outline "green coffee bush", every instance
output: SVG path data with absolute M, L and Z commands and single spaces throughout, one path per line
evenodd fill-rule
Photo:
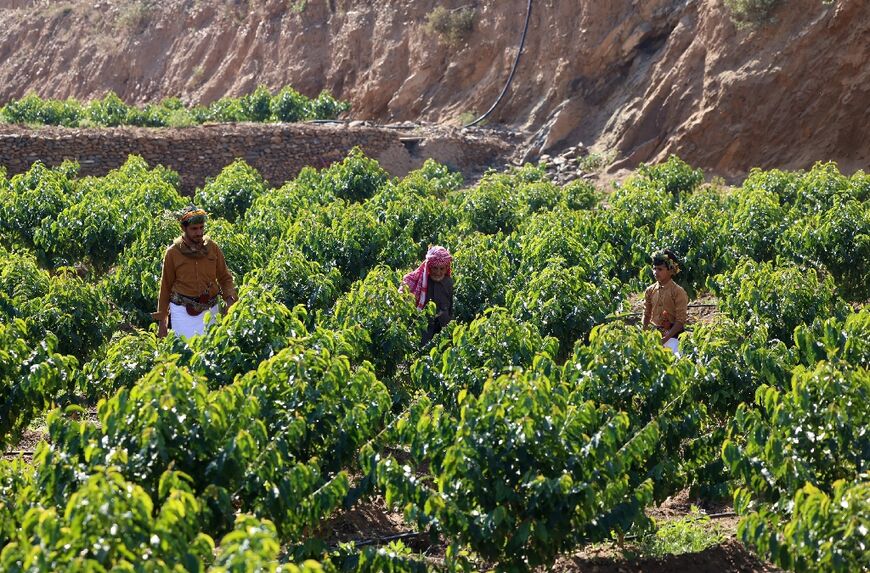
M 592 184 L 586 181 L 578 179 L 569 183 L 562 188 L 562 196 L 565 203 L 570 209 L 579 210 L 587 210 L 592 209 L 598 206 L 601 199 L 601 194 Z
M 417 310 L 413 296 L 405 292 L 400 292 L 401 274 L 383 266 L 377 266 L 368 273 L 365 278 L 353 284 L 348 292 L 338 299 L 333 309 L 331 323 L 340 328 L 348 328 L 358 325 L 368 332 L 370 340 L 364 357 L 375 365 L 376 371 L 380 376 L 392 375 L 400 363 L 410 358 L 421 345 L 421 340 L 426 327 L 426 315 Z
M 465 236 L 457 245 L 453 253 L 453 271 L 455 300 L 454 307 L 456 318 L 465 321 L 470 321 L 490 307 L 505 305 L 507 293 L 513 283 L 518 266 L 516 255 L 512 255 L 512 238 L 504 236 L 500 233 L 489 235 L 478 233 L 472 233 Z
M 37 343 L 29 342 L 32 338 L 26 324 L 20 319 L 0 323 L 0 449 L 4 449 L 22 430 L 26 429 L 33 418 L 54 403 L 60 393 L 67 390 L 76 361 L 72 357 L 60 355 L 55 351 L 57 340 L 51 333 Z
M 335 119 L 341 114 L 350 110 L 350 103 L 337 100 L 328 91 L 324 90 L 315 99 L 307 101 L 305 119 Z
M 90 121 L 97 125 L 109 127 L 116 127 L 127 123 L 127 119 L 130 109 L 113 91 L 109 91 L 101 100 L 92 101 L 87 107 L 87 114 Z
M 30 300 L 24 307 L 28 322 L 34 328 L 34 332 L 51 332 L 58 338 L 58 351 L 64 354 L 70 354 L 83 361 L 87 359 L 111 334 L 117 327 L 121 317 L 111 307 L 105 292 L 99 285 L 88 283 L 78 276 L 73 269 L 64 266 L 50 280 L 48 292 L 42 297 Z
M 257 280 L 274 291 L 279 301 L 289 308 L 302 304 L 308 311 L 325 310 L 331 307 L 340 294 L 341 275 L 336 268 L 325 271 L 320 264 L 309 259 L 288 240 L 280 243 Z
M 520 221 L 520 199 L 513 191 L 511 178 L 500 174 L 488 173 L 476 187 L 454 194 L 452 202 L 460 214 L 463 228 L 472 231 L 476 231 L 486 234 L 494 234 L 498 232 L 509 233 L 515 230 Z
M 515 320 L 505 308 L 491 307 L 469 324 L 457 324 L 449 337 L 442 337 L 436 347 L 416 361 L 411 368 L 412 381 L 415 387 L 423 389 L 436 401 L 449 410 L 455 410 L 458 392 L 464 389 L 476 396 L 480 394 L 486 381 L 492 377 L 521 368 L 530 368 L 537 356 L 542 355 L 554 360 L 558 351 L 558 342 L 555 338 L 542 336 L 534 325 Z
M 292 228 L 288 229 L 286 237 L 297 245 L 307 257 L 321 264 L 324 269 L 338 268 L 346 284 L 365 276 L 370 269 L 381 261 L 389 238 L 390 228 L 381 224 L 362 204 L 346 204 L 338 201 L 329 205 L 315 208 L 299 214 Z
M 21 238 L 26 244 L 31 245 L 35 233 L 45 219 L 49 222 L 72 202 L 74 184 L 71 179 L 77 169 L 77 164 L 67 163 L 58 168 L 50 168 L 39 162 L 35 162 L 27 172 L 12 177 L 8 186 L 0 187 L 0 230 L 13 233 Z
M 670 155 L 665 162 L 655 165 L 642 164 L 637 171 L 635 185 L 646 186 L 662 190 L 671 195 L 675 196 L 690 195 L 704 180 L 704 173 L 699 169 L 694 169 L 675 155 Z
M 129 247 L 124 250 L 119 257 L 116 264 L 103 280 L 105 292 L 127 321 L 144 328 L 152 323 L 151 312 L 156 311 L 163 262 L 167 249 L 182 231 L 174 217 L 161 216 L 155 218 L 142 228 L 138 236 Z
M 836 358 L 830 362 L 824 360 L 812 366 L 795 368 L 790 389 L 782 391 L 763 385 L 756 392 L 756 407 L 740 406 L 722 455 L 738 484 L 733 495 L 735 508 L 742 517 L 738 530 L 739 537 L 766 558 L 781 566 L 798 571 L 857 571 L 868 565 L 864 528 L 870 523 L 870 507 L 866 504 L 870 472 L 870 434 L 865 430 L 870 424 L 866 405 L 870 392 L 870 375 L 865 368 L 853 366 Z
M 643 468 L 659 439 L 658 424 L 652 423 L 639 430 L 632 430 L 627 415 L 582 399 L 569 387 L 537 371 L 516 371 L 487 381 L 478 397 L 462 391 L 457 398 L 459 415 L 451 415 L 445 408 L 424 397 L 415 402 L 394 424 L 394 441 L 409 452 L 409 461 L 403 466 L 390 457 L 366 455 L 388 505 L 404 507 L 406 519 L 442 534 L 449 541 L 448 562 L 475 570 L 483 563 L 464 563 L 459 548 L 467 545 L 476 557 L 505 571 L 528 571 L 533 567 L 551 565 L 557 555 L 583 542 L 601 539 L 647 522 L 642 509 L 652 500 L 652 480 L 647 478 Z M 409 467 L 422 468 L 423 476 L 414 475 Z
M 335 163 L 321 172 L 322 184 L 324 189 L 338 197 L 351 202 L 360 202 L 374 195 L 380 187 L 388 182 L 388 174 L 376 161 L 367 157 L 359 147 L 354 147 L 342 161 Z
M 271 107 L 272 97 L 270 91 L 265 86 L 260 85 L 251 93 L 241 97 L 239 102 L 241 111 L 246 121 L 263 122 L 269 120 L 271 115 Z
M 792 265 L 775 266 L 769 263 L 759 263 L 749 260 L 744 260 L 728 272 L 708 279 L 708 286 L 719 298 L 720 309 L 738 322 L 742 322 L 753 328 L 766 327 L 770 337 L 789 343 L 792 339 L 792 333 L 797 326 L 810 323 L 817 318 L 824 320 L 831 317 L 843 317 L 848 307 L 836 294 L 834 282 L 830 276 L 820 276 L 813 268 L 805 269 Z
M 253 269 L 264 267 L 268 260 L 269 252 L 256 243 L 254 238 L 240 230 L 238 226 L 219 218 L 207 220 L 205 228 L 208 238 L 216 243 L 223 254 L 229 269 L 234 278 L 234 284 L 240 284 Z
M 870 205 L 850 199 L 843 201 L 837 198 L 832 208 L 800 218 L 781 235 L 778 246 L 779 251 L 787 255 L 799 264 L 812 266 L 830 272 L 835 280 L 838 291 L 845 299 L 864 302 L 870 295 Z
M 205 334 L 191 339 L 190 345 L 194 352 L 190 362 L 191 369 L 204 374 L 212 388 L 230 384 L 236 376 L 254 368 L 262 361 L 274 355 L 288 344 L 290 338 L 308 333 L 305 327 L 306 311 L 300 307 L 291 310 L 276 300 L 274 294 L 263 285 L 250 281 L 239 290 L 239 299 L 222 317 L 215 317 L 217 322 L 206 329 Z
M 585 280 L 586 271 L 583 267 L 566 265 L 560 260 L 556 260 L 540 271 L 533 273 L 527 285 L 520 290 L 509 292 L 507 302 L 515 319 L 535 324 L 543 335 L 556 337 L 560 343 L 560 356 L 566 355 L 575 342 L 586 337 L 594 325 L 599 323 L 606 315 L 615 311 L 619 301 L 613 296 L 620 288 L 614 279 L 597 285 Z
M 268 186 L 258 171 L 239 158 L 231 164 L 223 168 L 219 175 L 206 183 L 203 187 L 197 190 L 195 197 L 196 204 L 207 211 L 211 217 L 225 218 L 232 223 L 241 218 L 256 198 L 264 192 Z
M 128 218 L 122 215 L 122 205 L 106 198 L 103 194 L 96 192 L 87 194 L 78 202 L 69 206 L 58 214 L 49 224 L 46 219 L 34 235 L 34 245 L 45 253 L 54 266 L 64 266 L 87 260 L 100 272 L 105 272 L 115 261 L 120 253 L 133 238 L 133 233 Z
M 681 272 L 674 278 L 692 295 L 704 289 L 707 278 L 722 272 L 732 266 L 731 254 L 727 248 L 728 236 L 718 220 L 722 209 L 721 203 L 716 197 L 705 195 L 699 192 L 681 201 L 674 210 L 656 224 L 654 236 L 650 251 L 654 252 L 670 248 L 677 253 L 681 259 Z

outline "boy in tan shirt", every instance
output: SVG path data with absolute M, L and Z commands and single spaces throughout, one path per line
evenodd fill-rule
M 643 328 L 647 329 L 651 323 L 662 335 L 661 343 L 675 354 L 679 356 L 677 335 L 683 331 L 686 323 L 687 317 L 688 296 L 684 289 L 675 283 L 672 279 L 680 271 L 677 257 L 673 251 L 667 249 L 652 255 L 653 274 L 657 282 L 645 289 L 644 298 L 645 303 L 643 321 Z
M 207 212 L 190 205 L 182 213 L 179 219 L 182 229 L 182 236 L 176 239 L 166 251 L 163 264 L 157 312 L 151 314 L 158 322 L 158 337 L 166 337 L 171 319 L 171 328 L 179 335 L 188 337 L 203 333 L 205 326 L 205 312 L 210 311 L 213 317 L 217 312 L 217 296 L 222 295 L 228 307 L 237 300 L 232 277 L 220 248 L 204 234 Z

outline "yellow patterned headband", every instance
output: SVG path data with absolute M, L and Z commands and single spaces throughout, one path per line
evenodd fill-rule
M 203 209 L 195 209 L 197 210 L 192 210 L 185 213 L 181 216 L 180 221 L 182 223 L 193 222 L 193 219 L 200 218 L 204 221 L 207 214 Z

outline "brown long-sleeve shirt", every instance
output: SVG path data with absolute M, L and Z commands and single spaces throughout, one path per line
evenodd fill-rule
M 173 292 L 192 298 L 196 298 L 207 292 L 210 298 L 220 293 L 225 300 L 230 298 L 235 299 L 236 293 L 233 283 L 233 278 L 227 266 L 223 253 L 216 243 L 207 240 L 208 251 L 205 255 L 197 257 L 184 255 L 177 240 L 167 250 L 164 257 L 157 311 L 151 315 L 157 320 L 162 320 L 168 316 L 170 297 Z
M 687 317 L 688 296 L 684 289 L 671 280 L 665 285 L 661 285 L 657 282 L 647 288 L 644 294 L 645 307 L 644 312 L 644 324 L 650 322 L 658 327 L 666 326 L 667 322 L 678 322 L 684 326 L 686 325 Z M 667 314 L 668 320 L 665 319 L 665 311 Z

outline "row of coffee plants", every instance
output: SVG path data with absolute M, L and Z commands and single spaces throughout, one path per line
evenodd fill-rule
M 739 529 L 740 537 L 777 565 L 796 571 L 858 571 L 870 568 L 870 416 L 866 407 L 870 392 L 870 312 L 864 310 L 841 321 L 834 318 L 795 330 L 797 365 L 793 370 L 790 387 L 782 388 L 765 383 L 756 390 L 754 403 L 740 404 L 722 454 L 738 482 L 734 497 L 736 510 L 744 516 Z
M 292 122 L 334 119 L 351 108 L 348 103 L 337 100 L 325 90 L 312 100 L 287 85 L 274 94 L 264 86 L 259 86 L 252 92 L 238 98 L 224 97 L 208 105 L 187 106 L 179 98 L 167 98 L 156 104 L 147 104 L 141 107 L 127 104 L 116 94 L 110 91 L 101 99 L 83 103 L 74 99 L 58 100 L 44 99 L 32 93 L 20 99 L 11 101 L 0 107 L 0 121 L 16 124 L 41 125 L 54 125 L 68 127 L 105 127 L 128 126 L 155 127 L 181 127 L 212 122 Z
M 477 185 L 463 190 L 461 177 L 432 162 L 398 180 L 356 149 L 344 160 L 320 171 L 309 169 L 277 189 L 239 160 L 197 191 L 194 200 L 212 213 L 207 225 L 240 285 L 240 300 L 201 337 L 157 339 L 148 314 L 155 307 L 162 255 L 179 228 L 170 213 L 183 205 L 176 174 L 133 157 L 103 178 L 79 177 L 73 163 L 0 178 L 0 316 L 0 413 L 0 440 L 10 444 L 34 416 L 59 402 L 98 401 L 98 421 L 88 421 L 74 405 L 48 414 L 48 438 L 30 462 L 0 462 L 0 564 L 11 570 L 130 568 L 149 560 L 158 569 L 252 571 L 315 558 L 300 567 L 351 570 L 425 570 L 429 565 L 408 555 L 335 543 L 325 525 L 336 512 L 376 493 L 404 511 L 408 522 L 447 541 L 447 567 L 527 570 L 578 546 L 651 526 L 643 509 L 688 486 L 705 493 L 735 490 L 742 539 L 766 558 L 799 571 L 815 563 L 832 572 L 862 567 L 867 518 L 868 420 L 860 408 L 868 396 L 868 311 L 853 308 L 866 300 L 870 257 L 870 176 L 844 177 L 829 163 L 805 173 L 753 172 L 741 188 L 721 190 L 677 158 L 643 168 L 606 198 L 582 181 L 559 187 L 532 165 L 486 174 Z M 683 336 L 681 359 L 665 352 L 654 334 L 614 319 L 650 281 L 648 253 L 669 245 L 685 257 L 680 280 L 690 292 L 710 291 L 718 298 L 722 313 Z M 427 346 L 419 345 L 427 319 L 399 289 L 400 277 L 436 242 L 453 252 L 457 319 Z

